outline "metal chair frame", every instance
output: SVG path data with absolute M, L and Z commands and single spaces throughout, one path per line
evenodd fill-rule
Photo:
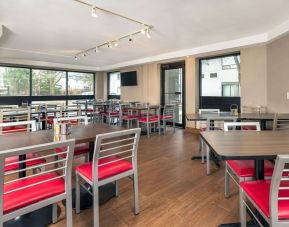
M 234 170 L 229 166 L 227 162 L 226 161 L 225 168 L 225 196 L 226 198 L 230 197 L 230 177 L 239 187 L 239 183 L 245 181 L 253 180 L 255 178 L 253 177 L 238 177 Z M 256 127 L 256 130 L 245 130 L 248 131 L 261 131 L 260 122 L 225 122 L 224 125 L 224 130 L 225 132 L 233 130 L 236 130 L 236 127 L 240 127 L 242 131 L 242 126 L 252 126 Z
M 146 113 L 144 118 L 146 118 L 146 122 L 140 122 L 140 121 L 138 118 L 137 124 L 137 128 L 140 128 L 141 124 L 145 125 L 147 130 L 147 136 L 149 139 L 151 130 L 151 125 L 154 125 L 154 129 L 156 125 L 156 123 L 159 130 L 159 135 L 161 134 L 160 125 L 160 106 L 157 107 L 159 108 L 150 108 L 149 105 L 145 111 Z M 150 114 L 151 110 L 154 110 L 156 113 L 157 118 L 153 121 L 149 121 L 150 117 L 151 118 Z
M 92 187 L 93 203 L 93 207 L 94 227 L 99 227 L 99 198 L 98 194 L 100 185 L 101 186 L 115 181 L 116 187 L 116 197 L 119 194 L 118 189 L 118 181 L 123 178 L 128 177 L 133 177 L 134 191 L 134 213 L 137 214 L 139 213 L 138 190 L 138 181 L 137 158 L 137 152 L 141 129 L 139 128 L 135 128 L 116 132 L 101 134 L 96 136 L 94 153 L 92 166 L 92 181 L 88 179 L 76 170 L 76 213 L 80 213 L 80 186 L 88 191 L 87 187 L 81 184 L 80 180 L 84 180 L 86 182 Z M 119 159 L 121 160 L 130 159 L 132 163 L 132 169 L 110 177 L 102 180 L 98 180 L 98 170 L 99 166 L 107 165 L 116 161 L 102 163 L 104 164 L 99 165 L 99 160 L 105 158 L 110 157 L 116 155 L 125 155 Z
M 175 104 L 166 104 L 164 107 L 163 112 L 163 116 L 172 116 L 172 118 L 162 119 L 160 120 L 163 122 L 164 134 L 166 131 L 166 127 L 167 121 L 172 121 L 173 125 L 174 133 L 175 131 L 176 117 L 176 113 L 177 109 L 176 111 L 177 105 Z
M 283 200 L 289 200 L 289 197 L 279 197 L 279 190 L 289 190 L 289 188 L 280 186 L 280 183 L 286 181 L 288 182 L 289 178 L 284 176 L 285 172 L 288 176 L 289 170 L 285 165 L 289 163 L 289 155 L 278 155 L 275 164 L 273 175 L 271 181 L 270 189 L 269 206 L 270 218 L 268 218 L 246 193 L 243 189 L 240 189 L 240 203 L 241 225 L 242 227 L 246 227 L 246 209 L 250 212 L 255 220 L 262 226 L 264 225 L 260 221 L 252 211 L 249 204 L 252 204 L 258 211 L 269 225 L 273 227 L 289 227 L 289 219 L 283 220 L 279 220 L 278 215 L 278 201 Z
M 3 227 L 4 222 L 39 209 L 46 206 L 53 204 L 53 214 L 52 219 L 53 223 L 57 222 L 57 205 L 56 203 L 66 199 L 66 212 L 67 226 L 72 227 L 72 207 L 71 184 L 71 176 L 72 160 L 74 148 L 75 140 L 71 139 L 63 142 L 55 142 L 38 145 L 19 148 L 4 151 L 0 153 L 0 166 L 4 166 L 6 158 L 13 156 L 17 156 L 27 154 L 27 153 L 44 152 L 60 147 L 67 147 L 67 149 L 62 153 L 66 153 L 66 158 L 57 162 L 63 162 L 63 167 L 55 169 L 50 169 L 43 172 L 38 173 L 34 173 L 31 175 L 6 182 L 3 181 L 5 176 L 25 171 L 31 170 L 32 167 L 28 167 L 14 171 L 8 172 L 8 173 L 4 171 L 4 168 L 0 168 L 0 194 L 1 198 L 4 198 L 4 195 L 10 193 L 21 190 L 47 182 L 59 178 L 63 178 L 65 182 L 65 192 L 63 193 L 46 199 L 32 204 L 16 210 L 5 214 L 3 212 L 3 199 L 0 200 L 0 227 Z M 62 175 L 58 175 L 57 177 L 35 183 L 14 189 L 10 191 L 4 191 L 4 185 L 15 182 L 41 175 L 58 171 L 62 171 Z M 37 168 L 41 168 L 45 167 L 49 165 L 53 167 L 55 162 L 56 161 L 52 161 L 37 166 Z M 48 154 L 34 159 L 46 158 L 50 158 L 58 154 Z M 9 165 L 22 163 L 28 160 L 12 163 Z

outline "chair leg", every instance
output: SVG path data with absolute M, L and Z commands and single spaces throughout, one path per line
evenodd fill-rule
M 229 198 L 230 196 L 230 176 L 228 172 L 229 171 L 227 162 L 226 161 L 225 172 L 225 198 Z
M 127 127 L 129 130 L 130 127 L 130 123 L 128 119 L 127 121 Z
M 206 146 L 206 156 L 207 160 L 206 164 L 207 163 L 206 168 L 207 170 L 206 169 L 207 175 L 210 175 L 210 150 L 207 144 Z
M 94 223 L 94 227 L 99 227 L 99 198 L 98 200 L 99 195 L 99 191 L 98 186 L 94 186 L 93 191 L 93 213 Z
M 68 192 L 67 190 L 66 205 L 66 226 L 71 227 L 73 226 L 72 213 L 72 197 L 71 190 L 69 190 Z
M 85 156 L 85 161 L 86 163 L 89 162 L 89 151 Z
M 241 189 L 239 190 L 240 196 L 240 217 L 241 227 L 246 227 L 246 206 L 243 201 L 244 199 L 243 190 Z
M 151 124 L 147 123 L 147 136 L 149 139 L 150 135 L 150 125 Z
M 77 215 L 79 212 L 80 214 L 80 181 L 79 176 L 76 172 L 76 184 L 75 188 L 76 186 L 75 191 L 75 205 Z
M 174 133 L 176 128 L 175 126 L 175 122 L 176 124 L 175 119 L 173 119 L 173 125 Z
M 200 138 L 200 142 L 201 152 L 201 163 L 204 163 L 205 161 L 205 157 L 204 159 L 205 153 L 205 145 L 202 139 L 203 138 Z
M 134 191 L 134 211 L 135 215 L 139 214 L 139 206 L 138 191 L 138 175 L 136 170 L 133 177 Z
M 52 211 L 52 222 L 54 225 L 57 221 L 58 219 L 57 215 L 58 216 L 57 214 L 58 208 L 57 204 L 53 204 Z
M 117 198 L 119 195 L 119 182 L 117 179 L 115 182 L 115 194 Z

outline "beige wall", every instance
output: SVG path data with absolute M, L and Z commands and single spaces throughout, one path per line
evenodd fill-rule
M 267 106 L 267 48 L 264 44 L 264 46 L 253 47 L 244 49 L 242 49 L 240 53 L 241 63 L 241 68 L 240 66 L 241 74 L 241 105 L 256 106 L 261 106 L 259 105 Z
M 289 100 L 287 100 L 287 92 L 289 92 L 289 35 L 288 35 L 274 41 L 268 45 L 268 54 L 267 52 L 268 57 L 267 61 L 268 75 L 267 92 L 268 90 L 268 105 L 269 111 L 276 112 L 289 112 Z

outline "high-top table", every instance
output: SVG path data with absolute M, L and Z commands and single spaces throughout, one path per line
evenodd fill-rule
M 214 153 L 220 157 L 225 160 L 255 160 L 255 178 L 258 180 L 264 179 L 264 160 L 270 160 L 275 159 L 277 155 L 285 154 L 289 155 L 289 131 L 262 131 L 258 132 L 242 131 L 231 131 L 227 132 L 221 131 L 208 131 L 204 132 L 201 132 L 201 137 Z M 240 226 L 239 222 L 232 224 L 221 224 L 220 227 L 231 226 Z

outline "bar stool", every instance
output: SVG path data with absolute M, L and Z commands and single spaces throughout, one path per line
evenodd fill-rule
M 80 186 L 89 191 L 89 190 L 81 181 L 88 183 L 92 187 L 93 203 L 93 207 L 94 227 L 99 227 L 99 212 L 98 189 L 101 186 L 112 182 L 116 182 L 116 194 L 118 197 L 118 181 L 123 178 L 128 177 L 133 177 L 134 187 L 134 213 L 139 214 L 138 195 L 138 185 L 137 162 L 137 152 L 140 133 L 141 129 L 137 128 L 136 129 L 132 129 L 109 133 L 101 134 L 96 136 L 94 156 L 93 157 L 93 161 L 76 167 L 76 213 L 80 213 Z

